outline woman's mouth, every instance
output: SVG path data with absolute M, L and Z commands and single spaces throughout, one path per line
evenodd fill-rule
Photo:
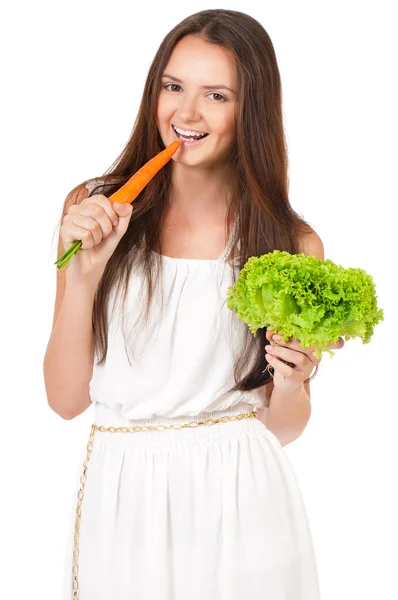
M 199 136 L 183 135 L 180 131 L 176 131 L 175 127 L 176 126 L 172 125 L 172 129 L 175 137 L 183 141 L 185 147 L 188 147 L 196 145 L 203 143 L 208 136 L 210 134 L 206 133 L 203 135 Z

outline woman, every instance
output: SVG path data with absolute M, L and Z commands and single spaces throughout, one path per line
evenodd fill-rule
M 280 77 L 272 42 L 260 23 L 246 14 L 228 10 L 206 10 L 186 18 L 165 37 L 151 65 L 132 137 L 113 168 L 98 181 L 87 181 L 70 192 L 63 209 L 59 255 L 77 238 L 84 242 L 65 272 L 59 271 L 53 331 L 46 354 L 45 376 L 50 406 L 65 418 L 73 418 L 95 403 L 95 424 L 104 430 L 91 429 L 82 476 L 67 549 L 63 599 L 230 600 L 319 600 L 319 590 L 315 557 L 305 509 L 296 480 L 282 447 L 302 434 L 310 415 L 309 377 L 320 361 L 296 339 L 279 345 L 265 329 L 254 335 L 226 306 L 226 292 L 249 257 L 278 249 L 324 257 L 321 239 L 290 207 L 287 185 L 287 156 L 283 131 Z M 108 199 L 136 170 L 179 136 L 185 142 L 134 202 L 134 207 L 112 205 Z M 342 339 L 330 348 L 341 348 Z

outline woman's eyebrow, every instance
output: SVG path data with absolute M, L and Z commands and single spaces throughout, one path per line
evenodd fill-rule
M 202 89 L 226 89 L 235 94 L 236 94 L 236 92 L 230 88 L 223 84 L 218 85 L 202 86 Z M 178 82 L 179 83 L 184 83 L 183 81 L 176 77 L 172 75 L 166 73 L 162 75 L 162 78 L 166 78 L 166 77 Z

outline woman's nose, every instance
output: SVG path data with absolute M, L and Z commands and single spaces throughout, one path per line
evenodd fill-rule
M 196 98 L 192 97 L 185 96 L 184 98 L 180 100 L 178 113 L 181 120 L 184 121 L 198 121 L 199 112 L 198 111 L 198 102 Z

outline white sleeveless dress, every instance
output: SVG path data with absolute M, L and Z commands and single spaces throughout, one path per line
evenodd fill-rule
M 79 549 L 79 600 L 320 600 L 316 560 L 306 511 L 295 475 L 278 439 L 257 417 L 192 428 L 145 432 L 96 432 L 87 473 L 82 504 Z M 206 260 L 162 257 L 164 307 L 161 320 L 153 319 L 144 336 L 130 338 L 135 358 L 128 360 L 123 334 L 129 334 L 137 312 L 143 287 L 143 275 L 139 268 L 131 270 L 126 308 L 127 328 L 117 304 L 109 309 L 108 355 L 104 367 L 95 365 L 89 392 L 95 407 L 95 424 L 107 426 L 129 426 L 151 424 L 177 424 L 251 412 L 264 404 L 265 388 L 244 392 L 229 390 L 234 386 L 233 361 L 244 325 L 226 306 L 226 289 L 233 283 L 232 266 L 227 259 L 236 234 L 236 223 L 224 252 L 217 260 Z M 73 599 L 72 563 L 76 503 L 72 508 L 69 539 L 66 548 L 62 600 Z M 77 498 L 86 452 L 83 448 L 75 489 Z

